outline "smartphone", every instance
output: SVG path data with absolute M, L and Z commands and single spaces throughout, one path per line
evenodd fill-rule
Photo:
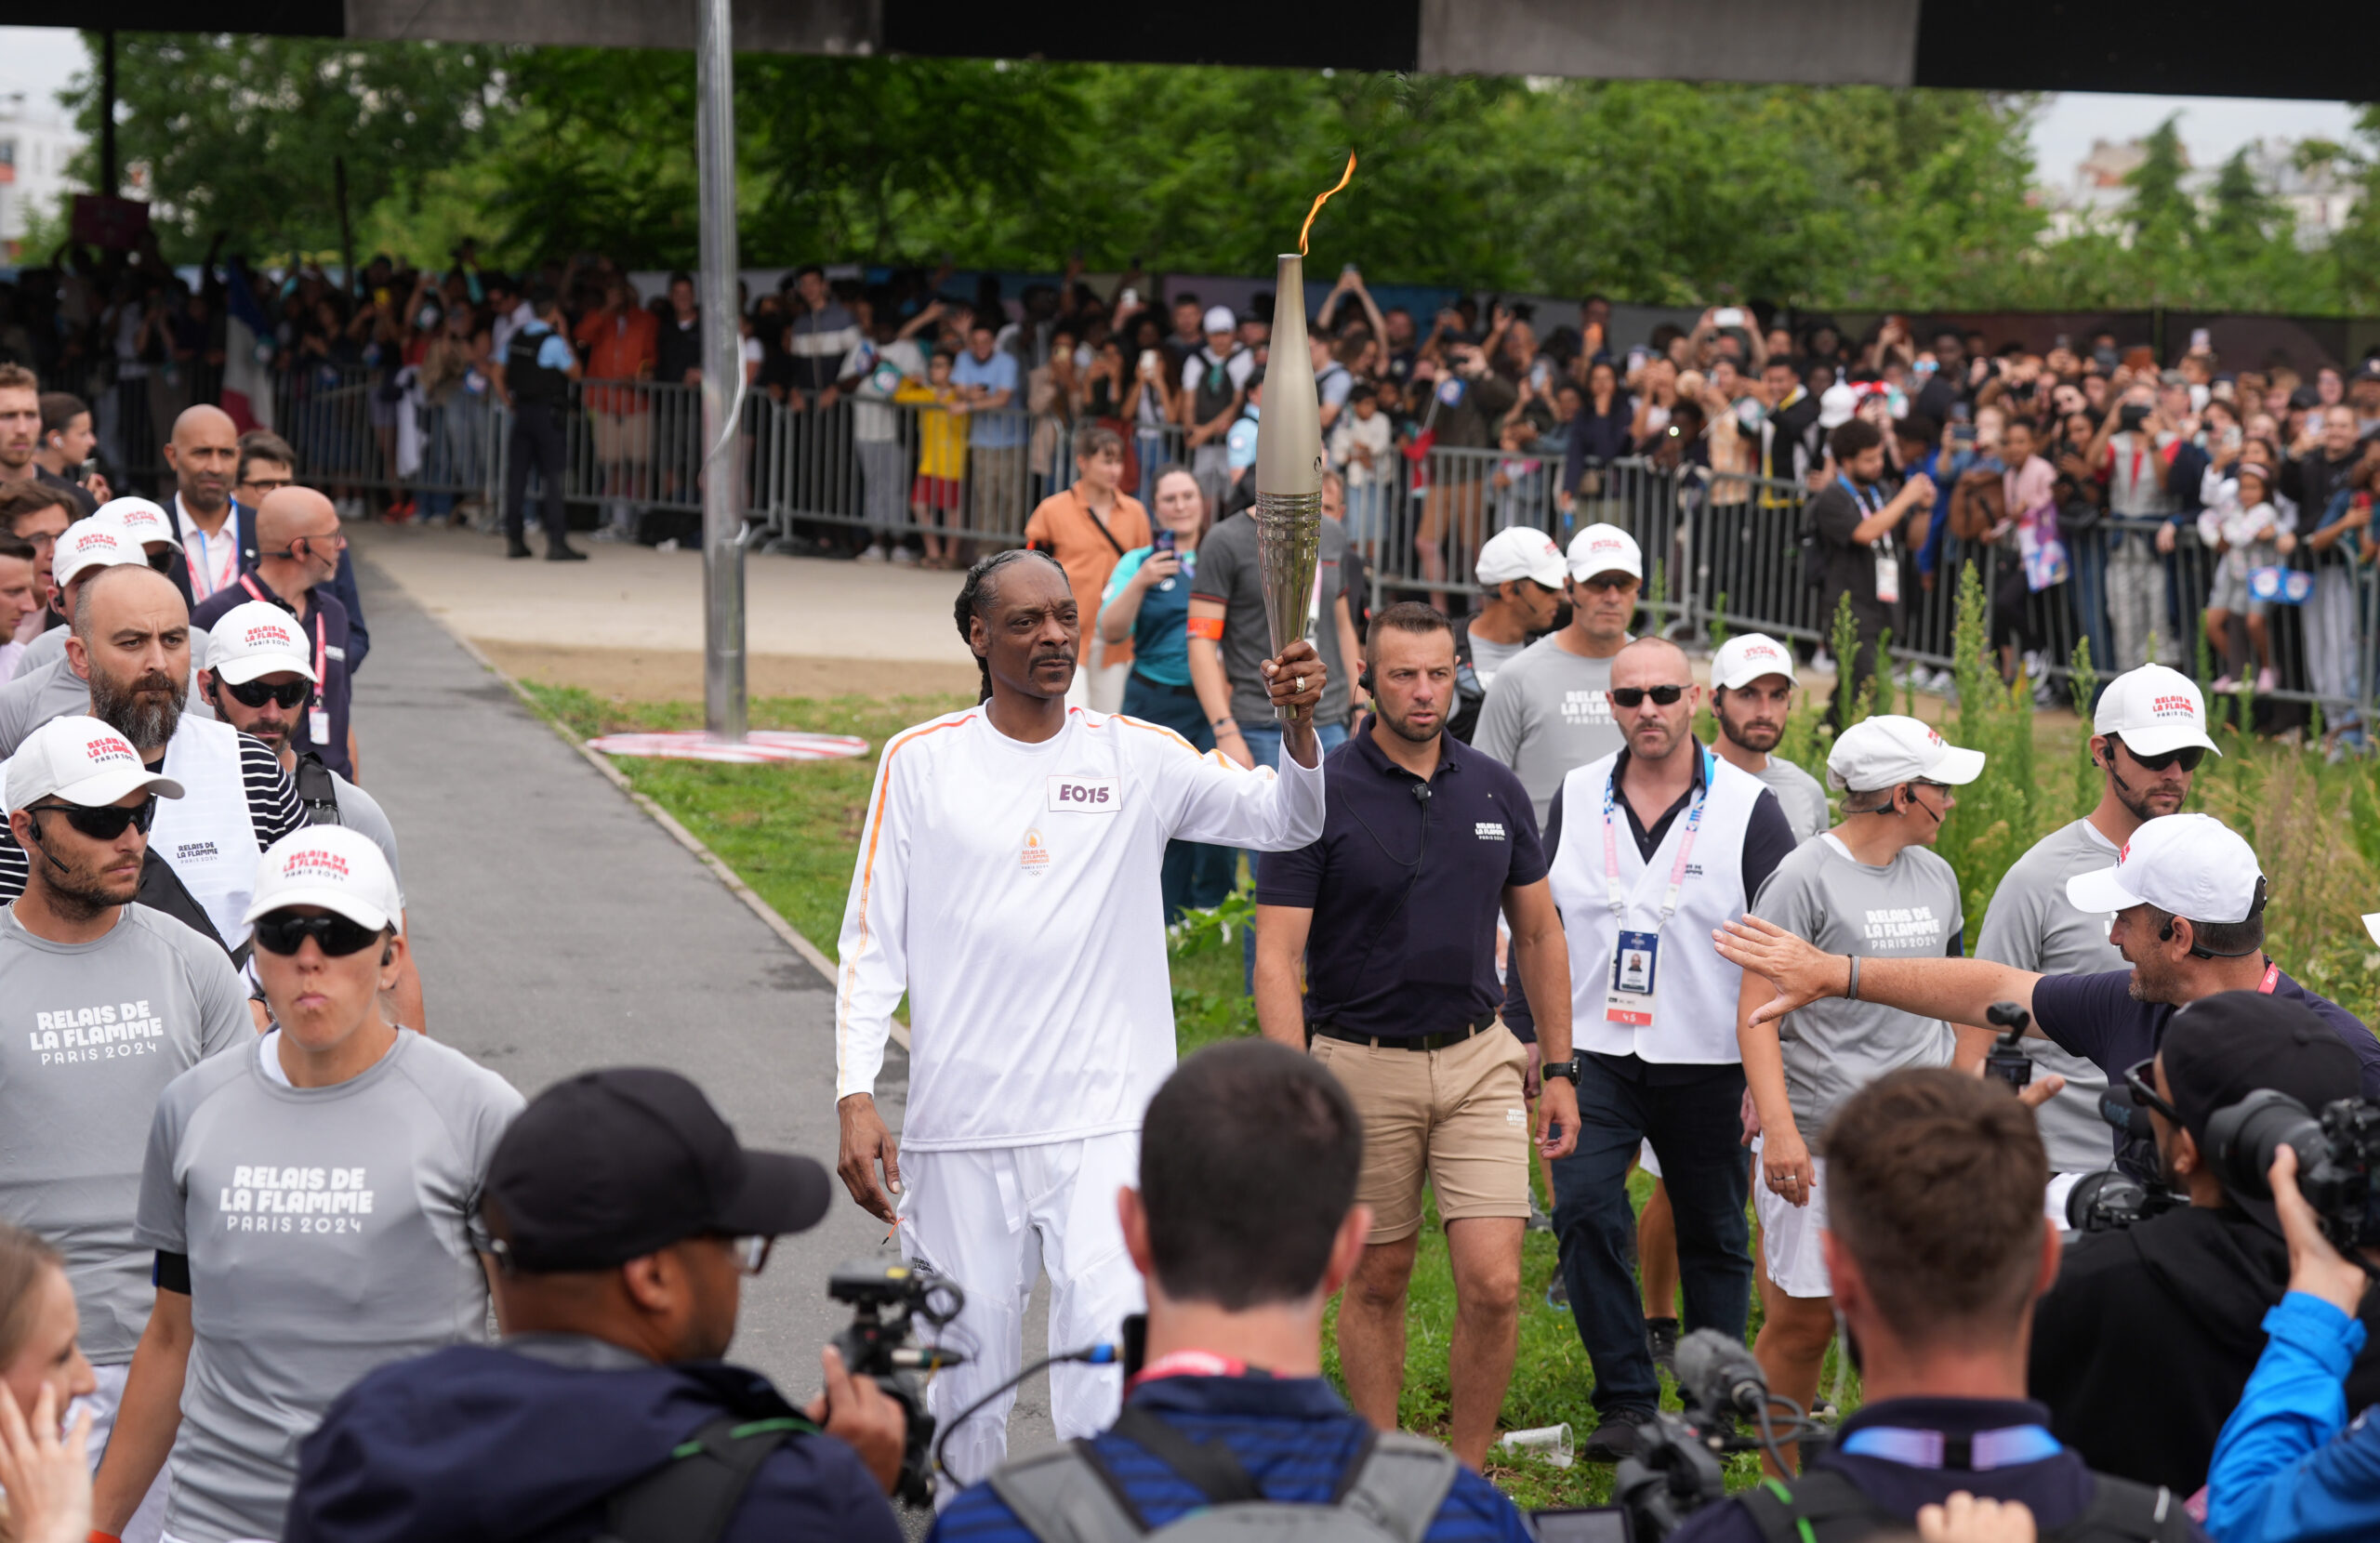
M 1950 428 L 1950 440 L 1955 446 L 1971 447 L 1975 444 L 1977 438 L 1977 427 L 1971 422 L 1953 423 Z
M 1742 328 L 1745 324 L 1745 311 L 1739 308 L 1729 307 L 1717 310 L 1712 318 L 1714 326 L 1722 328 Z
M 2205 352 L 2211 350 L 2211 330 L 2203 327 L 2192 329 L 2190 336 L 2189 352 Z
M 1175 551 L 1176 534 L 1170 529 L 1162 529 L 1154 534 L 1153 547 L 1156 552 L 1170 554 Z
M 1139 357 L 1138 367 L 1144 376 L 1152 378 L 1157 377 L 1160 371 L 1161 360 L 1157 350 L 1151 349 L 1143 350 Z
M 1629 1512 L 1622 1507 L 1539 1510 L 1529 1512 L 1530 1527 L 1540 1543 L 1634 1543 L 1634 1534 Z
M 99 465 L 98 458 L 94 455 L 76 467 L 72 480 L 79 484 L 87 484 L 90 479 L 97 474 Z

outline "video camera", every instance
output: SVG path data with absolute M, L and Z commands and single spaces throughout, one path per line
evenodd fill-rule
M 2261 1088 L 2209 1116 L 2205 1142 L 2215 1173 L 2231 1193 L 2251 1198 L 2270 1199 L 2268 1172 L 2281 1146 L 2287 1145 L 2296 1152 L 2298 1190 L 2319 1217 L 2323 1233 L 2345 1255 L 2380 1242 L 2380 1212 L 2376 1212 L 2373 1180 L 2375 1160 L 2380 1158 L 2380 1103 L 2355 1097 L 2325 1104 L 2319 1118 L 2300 1101 L 2276 1089 Z
M 1659 1543 L 1694 1511 L 1725 1498 L 1725 1457 L 1763 1449 L 1784 1470 L 1779 1446 L 1786 1442 L 1801 1442 L 1805 1461 L 1831 1438 L 1831 1428 L 1811 1420 L 1798 1405 L 1769 1391 L 1761 1366 L 1741 1342 L 1714 1329 L 1698 1329 L 1678 1342 L 1674 1372 L 1684 1409 L 1677 1414 L 1663 1412 L 1638 1427 L 1642 1453 L 1619 1463 L 1613 1486 L 1614 1507 L 1532 1512 L 1531 1520 L 1540 1543 L 1585 1543 L 1631 1538 L 1636 1543 Z M 1757 1434 L 1745 1434 L 1739 1421 L 1754 1421 Z M 1781 1406 L 1788 1416 L 1781 1422 L 1774 1412 Z
M 927 1410 L 916 1374 L 965 1364 L 963 1354 L 917 1342 L 912 1329 L 919 1321 L 939 1331 L 956 1319 L 964 1306 L 964 1295 L 957 1284 L 923 1266 L 896 1261 L 855 1260 L 836 1267 L 828 1281 L 829 1297 L 855 1307 L 853 1321 L 832 1341 L 851 1376 L 868 1376 L 902 1407 L 906 1418 L 906 1438 L 894 1496 L 907 1505 L 923 1506 L 932 1500 L 928 1451 L 936 1422 Z

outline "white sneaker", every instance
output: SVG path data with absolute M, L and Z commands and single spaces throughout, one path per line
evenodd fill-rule
M 855 556 L 855 560 L 864 563 L 880 563 L 886 561 L 885 553 L 881 547 L 872 545 L 860 550 Z
M 893 566 L 916 567 L 919 560 L 917 552 L 905 547 L 894 547 L 891 551 L 889 560 Z

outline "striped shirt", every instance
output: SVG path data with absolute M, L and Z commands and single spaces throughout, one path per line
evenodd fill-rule
M 239 741 L 244 788 L 260 852 L 274 841 L 306 824 L 293 779 L 282 767 L 273 750 L 258 738 L 242 732 Z M 27 881 L 28 856 L 9 827 L 0 824 L 0 902 L 12 901 L 23 892 Z M 149 769 L 155 771 L 162 763 L 162 758 Z
M 1155 1413 L 1193 1442 L 1221 1441 L 1269 1501 L 1330 1505 L 1372 1431 L 1321 1378 L 1273 1378 L 1260 1375 L 1246 1377 L 1167 1377 L 1143 1384 L 1130 1394 L 1131 1404 Z M 1111 1432 L 1091 1438 L 1098 1459 L 1154 1532 L 1209 1504 L 1204 1493 L 1138 1445 Z M 1423 1536 L 1430 1543 L 1525 1543 L 1532 1535 L 1513 1503 L 1476 1472 L 1461 1470 Z M 928 1543 L 1030 1543 L 1033 1536 L 986 1483 L 970 1486 L 937 1519 Z

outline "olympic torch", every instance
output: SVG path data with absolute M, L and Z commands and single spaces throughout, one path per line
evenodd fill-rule
M 1274 655 L 1310 635 L 1322 611 L 1316 586 L 1321 534 L 1321 480 L 1324 467 L 1317 395 L 1308 339 L 1302 270 L 1307 233 L 1323 203 L 1350 179 L 1356 161 L 1352 153 L 1339 186 L 1317 197 L 1300 233 L 1300 252 L 1278 256 L 1275 304 L 1264 384 L 1264 402 L 1259 420 L 1253 515 L 1257 527 L 1261 582 Z M 1291 719 L 1294 709 L 1276 705 L 1276 719 Z

